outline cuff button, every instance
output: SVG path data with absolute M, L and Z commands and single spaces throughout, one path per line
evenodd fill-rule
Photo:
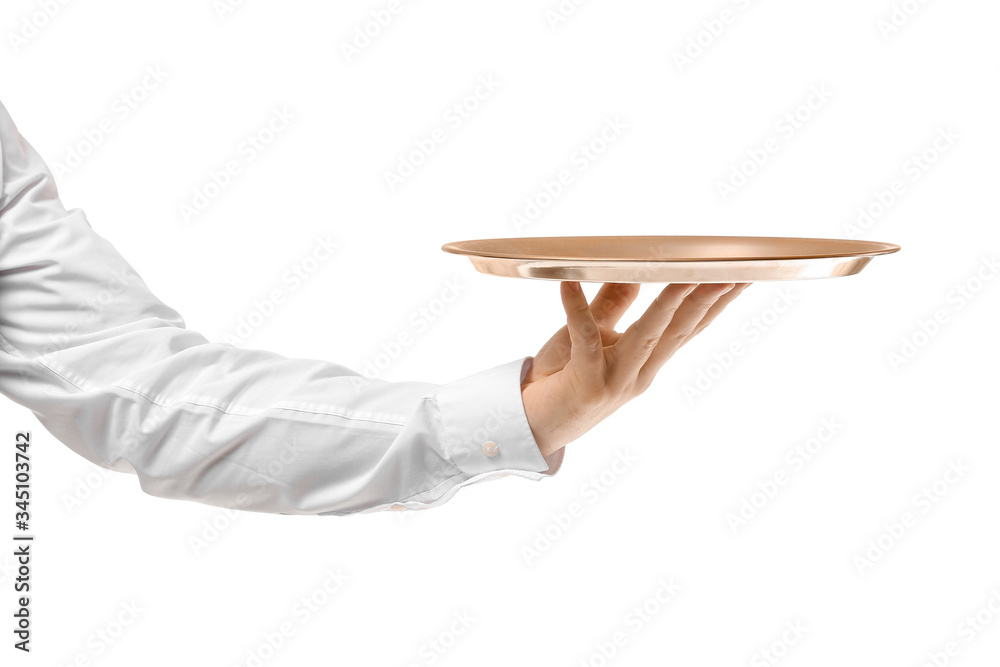
M 496 456 L 499 452 L 499 447 L 494 441 L 489 441 L 483 444 L 482 449 L 483 453 L 487 456 L 492 457 Z

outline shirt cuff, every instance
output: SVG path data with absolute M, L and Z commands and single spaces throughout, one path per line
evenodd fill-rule
M 493 477 L 512 474 L 533 479 L 555 474 L 561 466 L 564 448 L 546 458 L 542 455 L 531 431 L 524 409 L 521 393 L 521 384 L 534 357 L 524 357 L 441 386 L 434 396 L 440 413 L 444 450 L 451 461 L 470 477 Z

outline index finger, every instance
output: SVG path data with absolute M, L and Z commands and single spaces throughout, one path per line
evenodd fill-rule
M 570 359 L 575 369 L 583 375 L 593 376 L 603 371 L 604 361 L 603 340 L 598 326 L 585 295 L 579 282 L 563 281 L 560 286 L 562 301 L 567 317 L 567 326 L 571 342 Z

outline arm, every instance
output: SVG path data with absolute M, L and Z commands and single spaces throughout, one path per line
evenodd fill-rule
M 321 360 L 288 358 L 269 352 L 214 343 L 188 328 L 177 312 L 159 300 L 109 242 L 94 232 L 81 209 L 66 210 L 59 199 L 51 173 L 0 104 L 0 392 L 32 410 L 48 431 L 79 454 L 102 467 L 137 474 L 142 491 L 158 496 L 255 511 L 286 514 L 340 514 L 394 508 L 427 508 L 448 500 L 462 486 L 507 473 L 535 479 L 556 473 L 562 461 L 562 449 L 543 457 L 529 427 L 521 397 L 521 383 L 533 358 L 522 358 L 441 386 L 422 382 L 390 382 L 366 378 L 343 366 Z

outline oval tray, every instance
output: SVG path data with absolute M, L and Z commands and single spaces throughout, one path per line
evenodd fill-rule
M 468 256 L 477 270 L 486 274 L 510 277 L 563 281 L 649 283 L 722 283 L 812 279 L 846 276 L 858 273 L 876 256 L 898 252 L 900 245 L 859 240 L 814 238 L 734 236 L 565 236 L 480 239 L 447 243 L 441 247 L 446 252 Z

